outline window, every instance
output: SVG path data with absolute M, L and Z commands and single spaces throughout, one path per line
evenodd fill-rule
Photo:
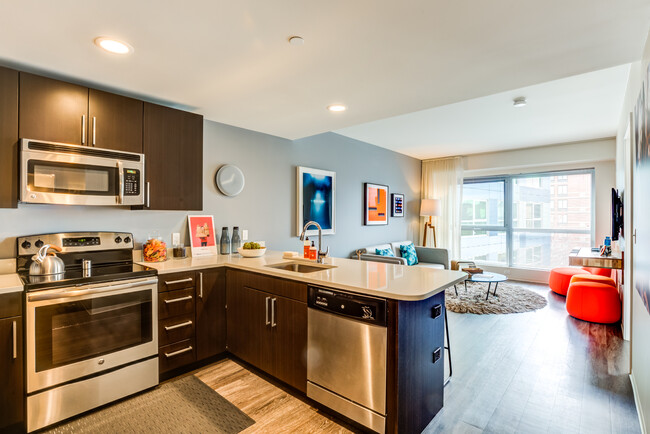
M 466 179 L 463 188 L 461 254 L 463 259 L 481 261 L 497 265 L 548 269 L 568 263 L 568 254 L 573 248 L 591 246 L 593 239 L 593 169 L 558 173 L 554 172 L 529 175 L 506 176 L 495 178 Z

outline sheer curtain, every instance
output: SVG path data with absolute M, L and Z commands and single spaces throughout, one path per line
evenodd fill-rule
M 463 182 L 463 161 L 462 157 L 447 158 L 422 161 L 422 178 L 421 193 L 423 199 L 440 199 L 441 215 L 433 218 L 432 222 L 436 229 L 437 241 L 437 247 L 448 248 L 450 259 L 460 259 L 462 186 Z M 433 236 L 429 233 L 426 245 L 433 247 Z M 422 228 L 427 217 L 422 217 L 420 223 Z

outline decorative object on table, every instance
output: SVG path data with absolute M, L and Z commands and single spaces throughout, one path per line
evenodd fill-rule
M 246 242 L 243 246 L 238 248 L 239 254 L 244 257 L 249 258 L 259 257 L 264 255 L 266 251 L 266 247 L 261 246 L 259 242 Z
M 388 186 L 370 183 L 364 183 L 364 225 L 387 225 L 389 208 L 388 200 L 389 194 Z
M 297 236 L 301 235 L 305 224 L 310 221 L 315 221 L 322 227 L 322 235 L 335 234 L 336 210 L 336 172 L 304 167 L 299 166 L 297 169 Z M 314 229 L 305 231 L 307 236 L 313 236 L 319 232 Z
M 441 203 L 440 199 L 422 199 L 421 201 L 420 216 L 429 217 L 427 222 L 425 222 L 424 227 L 423 246 L 427 247 L 427 238 L 428 230 L 431 228 L 433 232 L 434 247 L 437 247 L 436 232 L 435 227 L 432 223 L 432 217 L 441 215 Z
M 161 262 L 167 260 L 167 249 L 166 244 L 158 232 L 154 231 L 148 237 L 147 241 L 143 245 L 143 258 L 145 262 Z
M 463 268 L 462 271 L 467 273 L 471 275 L 476 274 L 482 274 L 484 270 L 478 267 L 466 267 L 468 268 Z
M 231 250 L 230 249 L 231 246 L 230 243 L 229 231 L 228 227 L 222 227 L 222 231 L 220 239 L 220 253 L 221 255 L 225 255 L 230 254 Z
M 403 244 L 399 246 L 401 257 L 404 258 L 409 266 L 418 264 L 418 258 L 415 247 L 412 243 L 408 244 Z
M 404 217 L 404 194 L 397 193 L 393 193 L 391 196 L 391 217 Z
M 476 268 L 476 265 L 474 261 L 458 260 L 452 260 L 451 263 L 451 270 L 459 270 L 463 268 Z
M 188 226 L 190 234 L 191 248 L 192 256 L 202 256 L 217 255 L 217 245 L 214 225 L 213 216 L 209 215 L 197 215 L 195 216 L 188 216 Z
M 236 196 L 242 192 L 245 184 L 245 178 L 243 173 L 239 167 L 231 164 L 227 164 L 218 169 L 215 177 L 215 181 L 218 188 L 221 193 L 227 196 L 232 197 Z
M 239 227 L 234 225 L 233 229 L 233 233 L 231 243 L 231 252 L 235 252 L 238 251 L 239 247 L 242 247 L 242 243 L 241 238 L 239 234 Z
M 650 64 L 646 73 L 646 81 L 641 86 L 634 111 L 633 134 L 636 166 L 632 201 L 635 205 L 634 218 L 635 239 L 632 269 L 634 270 L 634 284 L 648 312 L 650 313 L 650 267 L 647 260 L 650 255 L 650 236 L 647 223 L 640 224 L 650 213 L 650 172 L 650 125 L 648 113 L 650 109 L 650 98 L 647 94 L 650 90 Z
M 174 431 L 173 427 L 182 426 L 184 432 L 227 434 L 239 433 L 256 422 L 195 376 L 189 375 L 163 383 L 158 387 L 80 416 L 44 432 L 48 434 L 67 434 L 85 432 L 122 432 L 140 432 L 144 431 L 161 433 Z
M 446 308 L 450 311 L 458 313 L 485 314 L 503 314 L 528 312 L 540 309 L 546 306 L 547 302 L 545 298 L 533 291 L 508 282 L 502 282 L 499 286 L 499 291 L 496 296 L 490 297 L 487 301 L 485 298 L 485 284 L 476 282 L 468 282 L 466 291 L 459 287 L 457 296 L 453 287 L 447 288 L 445 294 L 445 300 Z

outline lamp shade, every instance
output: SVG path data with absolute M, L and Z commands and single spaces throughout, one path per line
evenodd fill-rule
M 421 205 L 420 216 L 441 216 L 441 206 L 440 199 L 421 199 Z

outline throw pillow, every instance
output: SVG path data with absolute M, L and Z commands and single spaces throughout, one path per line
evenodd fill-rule
M 388 256 L 393 257 L 395 256 L 393 251 L 391 248 L 387 248 L 381 249 L 378 248 L 374 250 L 376 254 L 382 256 Z
M 402 257 L 406 259 L 408 266 L 418 264 L 418 259 L 417 254 L 415 248 L 413 244 L 409 244 L 405 245 L 400 245 L 400 252 Z

